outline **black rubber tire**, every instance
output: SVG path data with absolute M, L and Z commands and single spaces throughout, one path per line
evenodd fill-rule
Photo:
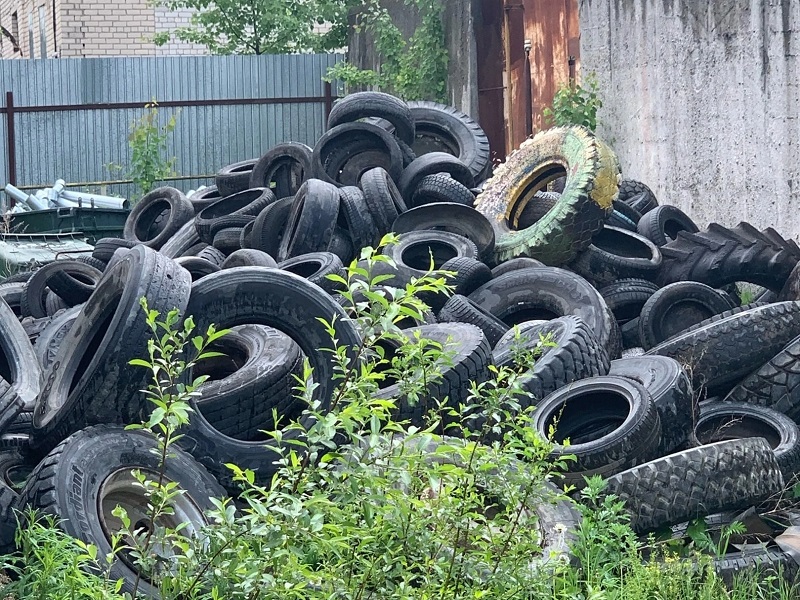
M 381 235 L 372 217 L 364 195 L 360 188 L 353 186 L 346 186 L 339 188 L 340 199 L 339 224 L 347 229 L 352 239 L 354 246 L 357 251 L 368 246 L 373 246 L 379 243 Z
M 497 343 L 509 329 L 504 323 L 478 306 L 467 297 L 454 294 L 442 307 L 437 316 L 440 323 L 466 323 L 474 325 L 480 328 L 488 340 L 491 347 L 494 347 Z
M 143 244 L 158 250 L 170 238 L 186 223 L 194 218 L 195 212 L 193 205 L 180 190 L 170 187 L 162 187 L 154 190 L 145 195 L 133 208 L 126 219 L 123 232 L 124 239 Z M 157 218 L 166 211 L 162 226 L 153 232 L 153 225 Z
M 252 244 L 255 248 L 267 253 L 274 258 L 277 257 L 282 240 L 286 232 L 289 216 L 291 212 L 294 198 L 288 197 L 279 200 L 263 209 L 254 222 L 251 236 Z
M 594 234 L 601 229 L 616 197 L 619 165 L 612 151 L 588 130 L 580 127 L 552 129 L 538 133 L 533 139 L 511 154 L 505 164 L 498 168 L 477 199 L 475 206 L 497 227 L 498 237 L 495 253 L 498 262 L 521 256 L 529 256 L 550 265 L 561 265 L 570 261 L 582 250 L 588 247 Z M 565 170 L 569 173 L 564 192 L 554 207 L 530 227 L 518 230 L 518 217 L 537 192 L 543 190 L 549 182 L 564 175 Z
M 103 509 L 111 512 L 113 495 L 104 496 L 104 483 L 115 473 L 128 469 L 140 469 L 154 473 L 159 472 L 159 457 L 155 438 L 143 431 L 125 431 L 121 427 L 97 426 L 76 433 L 61 443 L 47 455 L 31 474 L 15 503 L 15 509 L 22 511 L 29 506 L 56 517 L 62 530 L 71 536 L 98 547 L 98 556 L 109 556 L 113 552 L 100 515 Z M 208 523 L 202 513 L 214 508 L 211 498 L 225 497 L 224 491 L 209 473 L 178 447 L 172 447 L 166 465 L 165 474 L 169 481 L 177 484 L 184 495 L 196 506 L 199 516 L 198 521 L 185 525 L 197 532 Z M 123 579 L 122 591 L 131 593 L 137 578 L 136 573 L 125 561 L 118 559 L 111 564 L 109 576 L 112 580 Z M 139 592 L 148 597 L 158 597 L 158 591 L 143 577 L 139 583 Z M 109 504 L 102 506 L 105 499 Z
M 414 277 L 420 278 L 432 271 L 442 269 L 446 262 L 456 258 L 478 258 L 478 248 L 467 238 L 443 231 L 424 230 L 405 233 L 398 236 L 397 243 L 387 246 L 383 253 L 394 261 L 398 281 L 390 285 L 403 285 Z
M 102 273 L 104 271 L 107 263 L 104 261 L 95 258 L 90 255 L 81 255 L 76 258 L 77 261 L 88 265 L 93 267 Z
M 406 211 L 407 207 L 396 185 L 389 175 L 383 168 L 378 167 L 365 172 L 362 176 L 359 183 L 371 219 L 378 231 L 378 235 L 382 236 L 390 230 L 392 224 L 398 216 Z
M 492 279 L 491 271 L 485 264 L 474 258 L 473 257 L 456 257 L 447 261 L 442 264 L 441 269 L 443 271 L 453 272 L 454 274 L 450 276 L 446 276 L 447 284 L 453 288 L 453 293 L 467 296 L 474 291 Z
M 746 223 L 741 223 L 731 230 L 712 222 L 706 231 L 693 234 L 681 232 L 676 240 L 662 247 L 663 263 L 660 280 L 662 285 L 679 281 L 698 281 L 717 288 L 736 282 L 745 281 L 779 292 L 785 284 L 798 261 L 792 252 Z
M 547 320 L 563 316 L 575 315 L 581 318 L 594 333 L 601 345 L 606 348 L 611 358 L 616 358 L 621 350 L 621 340 L 615 340 L 614 336 L 618 335 L 618 328 L 612 314 L 599 292 L 580 276 L 565 270 L 551 267 L 541 267 L 514 271 L 493 279 L 470 295 L 470 300 L 505 323 L 509 327 L 527 320 L 540 319 Z
M 387 171 L 393 180 L 398 180 L 403 170 L 403 158 L 397 142 L 393 135 L 373 124 L 362 122 L 356 122 L 340 125 L 329 130 L 318 140 L 312 155 L 312 176 L 340 187 L 357 185 L 364 173 L 372 168 L 381 167 Z
M 659 288 L 655 283 L 641 279 L 622 279 L 598 290 L 621 327 L 630 321 L 638 318 L 645 303 Z
M 254 219 L 242 227 L 240 234 L 240 239 L 239 244 L 242 249 L 253 249 L 251 240 L 253 228 L 256 219 Z
M 736 385 L 725 398 L 726 401 L 747 402 L 753 404 L 767 407 L 785 414 L 796 422 L 800 422 L 800 336 L 790 342 L 779 352 L 761 366 L 749 374 Z
M 128 366 L 130 360 L 147 356 L 147 344 L 151 334 L 140 301 L 145 296 L 150 310 L 157 310 L 162 316 L 177 308 L 183 315 L 189 299 L 191 278 L 188 272 L 170 259 L 142 245 L 130 250 L 119 263 L 108 271 L 66 335 L 52 364 L 44 376 L 45 384 L 36 402 L 33 432 L 36 446 L 46 451 L 71 434 L 89 425 L 118 423 L 122 424 L 139 423 L 150 411 L 149 401 L 141 391 L 146 388 L 150 374 L 146 369 Z
M 430 230 L 447 232 L 462 236 L 472 241 L 477 247 L 480 260 L 484 262 L 492 261 L 495 242 L 495 232 L 490 222 L 483 215 L 472 208 L 463 205 L 451 203 L 437 203 L 412 208 L 398 217 L 391 226 L 391 231 L 401 234 L 413 231 Z
M 542 267 L 546 266 L 538 260 L 526 257 L 520 257 L 505 261 L 496 266 L 492 270 L 493 279 L 511 272 L 529 268 Z
M 116 251 L 121 248 L 131 248 L 138 244 L 132 241 L 119 238 L 102 238 L 96 242 L 92 254 L 93 257 L 106 263 L 110 261 Z
M 209 236 L 213 239 L 220 230 L 234 228 L 241 230 L 255 220 L 255 215 L 246 215 L 235 214 L 231 215 L 223 216 L 212 221 L 208 229 Z
M 14 491 L 13 501 L 15 503 L 20 491 L 24 488 L 27 481 L 39 462 L 29 450 L 25 435 L 6 433 L 0 439 L 0 486 L 6 486 Z M 12 528 L 16 530 L 16 521 L 11 513 Z M 0 536 L 0 546 L 7 546 L 6 540 Z M 0 524 L 5 516 L 2 510 L 0 510 Z M 0 532 L 5 525 L 1 524 Z
M 219 193 L 224 198 L 242 192 L 248 189 L 251 174 L 259 159 L 250 159 L 229 165 L 221 169 L 215 176 L 215 183 Z
M 266 188 L 249 189 L 226 197 L 204 209 L 196 216 L 194 223 L 200 240 L 206 243 L 212 243 L 214 234 L 211 229 L 212 225 L 217 219 L 230 215 L 236 215 L 253 216 L 257 215 L 265 208 L 276 201 L 274 194 Z
M 209 245 L 206 246 L 195 253 L 194 256 L 208 261 L 215 265 L 220 266 L 226 258 L 226 255 L 221 250 Z
M 356 257 L 357 252 L 350 235 L 346 229 L 336 226 L 334 230 L 330 243 L 329 243 L 327 251 L 339 257 L 343 264 L 349 265 Z
M 631 518 L 630 524 L 636 533 L 644 533 L 664 526 L 677 524 L 710 514 L 743 508 L 755 505 L 784 490 L 784 481 L 773 451 L 763 437 L 720 442 L 686 450 L 634 467 L 607 479 L 606 493 L 617 495 L 626 505 Z
M 309 179 L 302 186 L 294 198 L 284 234 L 281 240 L 276 259 L 282 261 L 305 254 L 327 251 L 336 225 L 340 203 L 338 188 L 331 184 L 315 179 Z
M 541 191 L 534 194 L 531 200 L 524 207 L 518 216 L 517 229 L 525 229 L 532 226 L 547 214 L 551 210 L 555 207 L 561 197 L 560 193 Z
M 730 302 L 718 293 L 718 291 L 702 283 L 688 281 L 674 283 L 661 288 L 648 299 L 641 310 L 639 322 L 641 346 L 648 350 L 670 338 L 676 336 L 690 327 L 733 308 Z
M 203 277 L 219 271 L 221 267 L 205 259 L 193 256 L 189 257 L 181 257 L 175 260 L 176 263 L 188 271 L 190 274 L 192 282 L 197 281 Z
M 656 246 L 661 247 L 676 240 L 680 231 L 685 231 L 689 233 L 695 233 L 700 230 L 693 220 L 676 207 L 668 205 L 661 205 L 646 213 L 638 223 L 637 229 L 638 233 L 653 242 Z
M 250 176 L 249 188 L 264 188 L 271 189 L 278 198 L 294 196 L 311 173 L 311 165 L 312 149 L 307 145 L 295 142 L 279 143 L 265 153 L 256 163 Z
M 268 254 L 262 251 L 253 249 L 241 249 L 234 252 L 227 257 L 220 267 L 221 269 L 225 269 L 248 266 L 253 266 L 271 268 L 277 268 L 277 262 Z
M 194 246 L 201 242 L 195 226 L 194 219 L 184 225 L 177 233 L 160 248 L 159 252 L 170 258 L 175 258 L 182 256 Z
M 195 215 L 212 204 L 222 199 L 223 198 L 215 184 L 196 191 L 187 197 L 194 209 Z
M 42 373 L 34 353 L 31 343 L 25 330 L 8 304 L 0 300 L 0 380 L 4 381 L 13 386 L 14 393 L 18 396 L 25 410 L 31 410 L 41 390 L 41 384 Z M 2 396 L 7 395 L 7 390 L 3 389 Z
M 441 378 L 431 382 L 421 394 L 417 402 L 413 403 L 402 395 L 400 384 L 396 383 L 380 389 L 375 395 L 379 398 L 397 400 L 392 416 L 394 421 L 407 423 L 416 427 L 427 427 L 431 424 L 430 413 L 438 407 L 439 403 L 445 401 L 440 412 L 436 412 L 435 420 L 442 420 L 435 431 L 440 434 L 445 433 L 447 426 L 453 423 L 461 423 L 468 414 L 464 409 L 470 404 L 471 383 L 478 385 L 488 380 L 490 375 L 491 349 L 488 341 L 482 331 L 476 326 L 463 323 L 445 323 L 420 326 L 404 330 L 403 334 L 415 343 L 417 332 L 421 339 L 427 339 L 440 344 L 447 357 L 447 365 L 441 365 Z M 462 424 L 470 428 L 468 420 Z
M 47 308 L 45 303 L 49 289 L 48 284 L 56 272 L 63 271 L 75 277 L 79 277 L 87 283 L 91 281 L 97 282 L 103 276 L 97 270 L 81 262 L 64 260 L 52 262 L 40 268 L 24 285 L 20 301 L 21 313 L 25 316 L 31 316 L 35 318 L 43 318 L 48 316 Z M 69 284 L 69 281 L 62 281 L 62 284 Z M 68 280 L 70 276 L 63 279 Z M 76 280 L 76 285 L 80 282 Z
M 304 405 L 294 395 L 298 377 L 302 375 L 302 358 L 299 347 L 291 338 L 272 328 L 256 325 L 243 325 L 236 328 L 213 344 L 210 351 L 222 352 L 224 356 L 207 359 L 195 366 L 190 376 L 192 380 L 201 375 L 209 375 L 210 379 L 199 387 L 196 405 L 212 426 L 227 436 L 244 440 L 262 439 L 261 430 L 273 431 L 277 428 L 273 416 L 273 409 L 277 411 L 281 426 L 286 426 L 297 418 Z
M 473 207 L 475 196 L 470 189 L 454 179 L 448 173 L 438 173 L 422 177 L 409 203 L 410 208 L 427 204 L 447 202 Z
M 688 441 L 698 413 L 689 378 L 679 363 L 671 358 L 659 356 L 631 356 L 611 361 L 609 375 L 624 377 L 638 382 L 646 388 L 659 414 L 661 425 L 661 437 L 656 456 L 662 456 L 672 453 Z
M 47 278 L 46 285 L 50 290 L 71 307 L 84 302 L 91 296 L 103 274 L 101 271 L 87 264 L 77 261 L 58 261 L 50 264 L 60 264 L 63 268 L 54 270 L 51 275 Z
M 69 305 L 51 291 L 48 290 L 45 299 L 45 305 L 47 317 L 51 317 L 52 316 L 61 310 L 69 308 Z
M 416 134 L 412 148 L 417 156 L 421 156 L 433 150 L 447 152 L 459 158 L 469 169 L 476 181 L 483 181 L 490 173 L 492 165 L 488 138 L 478 123 L 466 114 L 453 107 L 429 101 L 413 101 L 408 104 L 415 122 Z
M 553 460 L 561 460 L 570 454 L 576 458 L 568 462 L 562 477 L 565 483 L 581 488 L 585 485 L 584 477 L 595 475 L 609 476 L 652 459 L 656 454 L 661 432 L 660 418 L 646 389 L 638 383 L 622 377 L 602 376 L 579 381 L 552 393 L 539 403 L 533 417 L 532 428 L 545 439 L 552 439 L 554 445 L 550 454 Z M 569 445 L 563 445 L 569 439 Z
M 642 345 L 639 330 L 639 317 L 634 317 L 636 318 L 627 321 L 619 326 L 622 340 L 623 351 L 621 356 L 626 357 L 625 350 L 638 349 L 642 355 L 645 351 Z
M 459 159 L 453 155 L 441 152 L 433 152 L 420 156 L 404 169 L 397 183 L 400 192 L 407 203 L 412 204 L 413 199 L 423 179 L 428 176 L 443 173 L 447 173 L 455 180 L 460 183 L 468 189 L 474 187 L 475 183 L 474 177 L 467 166 Z
M 626 229 L 605 225 L 593 238 L 590 246 L 578 254 L 570 264 L 570 268 L 597 286 L 608 285 L 620 279 L 631 278 L 653 280 L 657 278 L 662 261 L 660 250 L 649 240 Z
M 347 123 L 351 123 L 368 118 L 380 118 L 391 124 L 394 135 L 408 145 L 414 144 L 415 134 L 415 123 L 409 106 L 401 99 L 386 93 L 369 91 L 350 94 L 338 100 L 334 104 L 328 117 L 328 129 Z
M 15 283 L 26 283 L 35 272 L 34 270 L 25 271 L 19 272 L 2 279 L 2 283 L 0 285 Z
M 54 361 L 56 356 L 63 341 L 82 309 L 82 306 L 77 306 L 67 310 L 51 319 L 47 326 L 42 330 L 33 345 L 34 353 L 41 367 L 42 371 L 46 371 Z
M 614 212 L 621 214 L 625 219 L 628 224 L 633 222 L 634 226 L 633 231 L 636 231 L 636 226 L 643 215 L 637 210 L 626 203 L 616 198 L 612 203 Z
M 650 188 L 642 182 L 624 179 L 620 182 L 618 200 L 627 203 L 643 215 L 652 210 L 658 206 L 658 202 L 654 194 Z
M 606 227 L 613 227 L 636 233 L 637 229 L 636 224 L 619 211 L 614 209 L 605 220 L 604 225 Z
M 226 228 L 220 230 L 214 235 L 213 242 L 213 247 L 221 252 L 225 257 L 241 249 L 240 243 L 242 228 Z
M 520 341 L 527 350 L 541 349 L 541 354 L 530 367 L 519 377 L 523 389 L 531 396 L 517 399 L 522 408 L 538 405 L 548 395 L 565 386 L 583 379 L 607 375 L 609 371 L 609 358 L 607 353 L 598 342 L 593 333 L 578 316 L 565 316 L 520 329 Z M 493 354 L 494 365 L 500 366 L 515 366 L 513 347 L 515 343 L 509 332 L 495 347 Z M 554 345 L 540 345 L 541 336 L 548 338 Z
M 261 324 L 279 329 L 297 342 L 313 370 L 316 386 L 312 399 L 319 402 L 318 411 L 329 410 L 335 383 L 333 377 L 336 361 L 330 349 L 333 343 L 327 327 L 318 320 L 331 321 L 336 341 L 351 361 L 362 342 L 359 333 L 340 305 L 320 288 L 300 277 L 282 270 L 252 267 L 223 270 L 207 277 L 193 285 L 191 298 L 184 314 L 194 314 L 198 331 L 205 331 L 210 323 L 220 328 L 228 328 L 243 324 Z M 271 443 L 242 441 L 225 436 L 213 428 L 201 414 L 195 414 L 178 442 L 219 478 L 224 487 L 236 489 L 231 472 L 223 464 L 234 463 L 244 469 L 254 469 L 257 482 L 268 483 L 275 471 L 279 454 Z M 300 437 L 300 432 L 295 430 L 283 435 L 283 444 Z M 307 426 L 311 424 L 310 417 L 302 417 L 301 423 Z
M 693 443 L 698 446 L 725 440 L 759 437 L 765 439 L 772 448 L 786 484 L 793 486 L 800 471 L 800 430 L 795 422 L 787 416 L 772 409 L 747 403 L 735 402 L 709 402 L 703 404 L 693 430 Z
M 339 257 L 329 252 L 316 252 L 294 257 L 278 263 L 278 268 L 303 278 L 318 286 L 330 294 L 335 293 L 341 289 L 341 284 L 330 280 L 328 275 L 337 275 L 342 278 L 346 278 L 345 270 Z
M 647 354 L 670 356 L 685 366 L 691 378 L 695 390 L 706 389 L 713 395 L 718 390 L 728 391 L 724 386 L 729 386 L 751 371 L 755 365 L 762 364 L 774 356 L 792 340 L 800 334 L 800 303 L 785 302 L 768 305 L 737 313 L 719 320 L 682 333 L 649 350 Z

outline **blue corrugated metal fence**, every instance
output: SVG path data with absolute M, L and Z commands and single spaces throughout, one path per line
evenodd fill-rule
M 183 190 L 212 182 L 207 178 L 224 165 L 258 156 L 275 144 L 285 141 L 297 141 L 312 145 L 325 129 L 326 89 L 322 77 L 342 55 L 305 55 L 163 57 L 0 61 L 0 92 L 13 92 L 13 144 L 9 144 L 8 111 L 5 103 L 0 110 L 0 131 L 0 187 L 13 178 L 18 187 L 48 187 L 59 177 L 79 188 L 99 188 L 93 183 L 124 179 L 124 175 L 107 169 L 109 164 L 128 165 L 130 151 L 128 143 L 131 122 L 144 113 L 143 105 L 154 100 L 162 104 L 160 115 L 164 122 L 176 111 L 180 111 L 175 131 L 171 134 L 168 155 L 177 157 L 176 170 L 184 179 L 172 183 Z M 133 193 L 129 185 L 114 183 L 103 185 L 105 193 L 127 196 Z M 176 109 L 163 103 L 190 104 Z

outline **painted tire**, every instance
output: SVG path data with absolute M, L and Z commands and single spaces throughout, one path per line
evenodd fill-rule
M 476 200 L 476 208 L 492 222 L 499 233 L 494 255 L 498 262 L 521 256 L 531 257 L 553 266 L 561 265 L 573 259 L 577 253 L 589 246 L 593 235 L 601 229 L 606 218 L 613 209 L 613 200 L 617 196 L 620 173 L 618 162 L 612 150 L 587 129 L 580 127 L 547 129 L 521 145 L 495 173 Z M 547 183 L 563 176 L 566 171 L 567 176 L 564 192 L 553 208 L 531 226 L 521 230 L 514 229 L 524 208 Z

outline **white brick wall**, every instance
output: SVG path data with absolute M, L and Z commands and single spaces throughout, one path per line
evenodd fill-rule
M 33 14 L 34 57 L 41 58 L 39 20 L 39 7 L 45 10 L 46 58 L 57 56 L 66 57 L 176 55 L 194 55 L 207 53 L 205 47 L 173 40 L 165 46 L 158 48 L 151 41 L 154 34 L 189 24 L 191 13 L 187 11 L 170 12 L 162 8 L 153 8 L 147 0 L 0 0 L 0 25 L 12 32 L 12 14 L 16 11 L 18 18 L 18 24 L 20 52 L 14 52 L 11 42 L 4 38 L 0 44 L 0 55 L 3 59 L 20 58 L 30 58 L 28 15 Z M 53 10 L 54 6 L 56 14 L 55 37 L 53 30 Z

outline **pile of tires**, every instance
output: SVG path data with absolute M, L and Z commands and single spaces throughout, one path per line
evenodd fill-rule
M 222 168 L 214 186 L 188 196 L 173 188 L 159 188 L 141 199 L 129 216 L 123 239 L 100 239 L 92 255 L 58 262 L 0 283 L 0 512 L 4 517 L 0 541 L 9 545 L 13 510 L 31 506 L 57 515 L 69 533 L 110 551 L 108 532 L 118 526 L 110 510 L 120 502 L 133 513 L 142 508 L 128 469 L 155 469 L 151 438 L 121 427 L 141 420 L 151 409 L 143 393 L 149 373 L 128 367 L 129 360 L 146 356 L 149 333 L 139 302 L 143 296 L 151 309 L 192 314 L 201 332 L 210 324 L 234 330 L 216 348 L 226 356 L 206 363 L 201 374 L 209 374 L 167 476 L 187 490 L 187 505 L 178 512 L 196 528 L 202 526 L 210 497 L 238 493 L 226 463 L 254 470 L 258 483 L 270 482 L 278 452 L 261 434 L 301 415 L 304 406 L 291 395 L 305 356 L 315 371 L 315 400 L 328 407 L 334 385 L 330 335 L 319 319 L 332 320 L 339 345 L 357 349 L 361 335 L 344 308 L 338 285 L 329 278 L 391 231 L 398 240 L 383 251 L 394 260 L 381 266 L 384 287 L 402 286 L 432 269 L 448 278 L 454 294 L 425 296 L 430 309 L 423 322 L 408 321 L 406 332 L 449 344 L 453 363 L 416 403 L 405 402 L 397 385 L 386 385 L 379 394 L 397 400 L 397 418 L 416 424 L 444 399 L 451 409 L 468 404 L 471 384 L 487 381 L 493 365 L 521 369 L 521 409 L 535 407 L 534 424 L 541 435 L 554 437 L 553 459 L 573 455 L 561 482 L 581 488 L 587 476 L 602 475 L 627 504 L 635 531 L 645 533 L 703 516 L 755 507 L 781 492 L 800 473 L 800 269 L 800 248 L 773 230 L 757 231 L 745 222 L 731 229 L 714 224 L 702 231 L 678 208 L 660 204 L 646 185 L 621 178 L 619 164 L 610 148 L 584 128 L 556 128 L 532 138 L 492 172 L 486 136 L 468 116 L 434 102 L 405 103 L 388 95 L 370 92 L 349 96 L 333 106 L 328 129 L 313 149 L 298 143 L 279 144 L 257 159 Z M 724 575 L 759 564 L 789 564 L 789 555 L 769 544 L 730 553 L 716 565 Z M 742 306 L 738 286 L 745 282 L 763 290 L 755 303 Z M 534 363 L 519 364 L 520 347 L 538 353 Z M 129 566 L 119 561 L 113 575 L 132 581 Z

